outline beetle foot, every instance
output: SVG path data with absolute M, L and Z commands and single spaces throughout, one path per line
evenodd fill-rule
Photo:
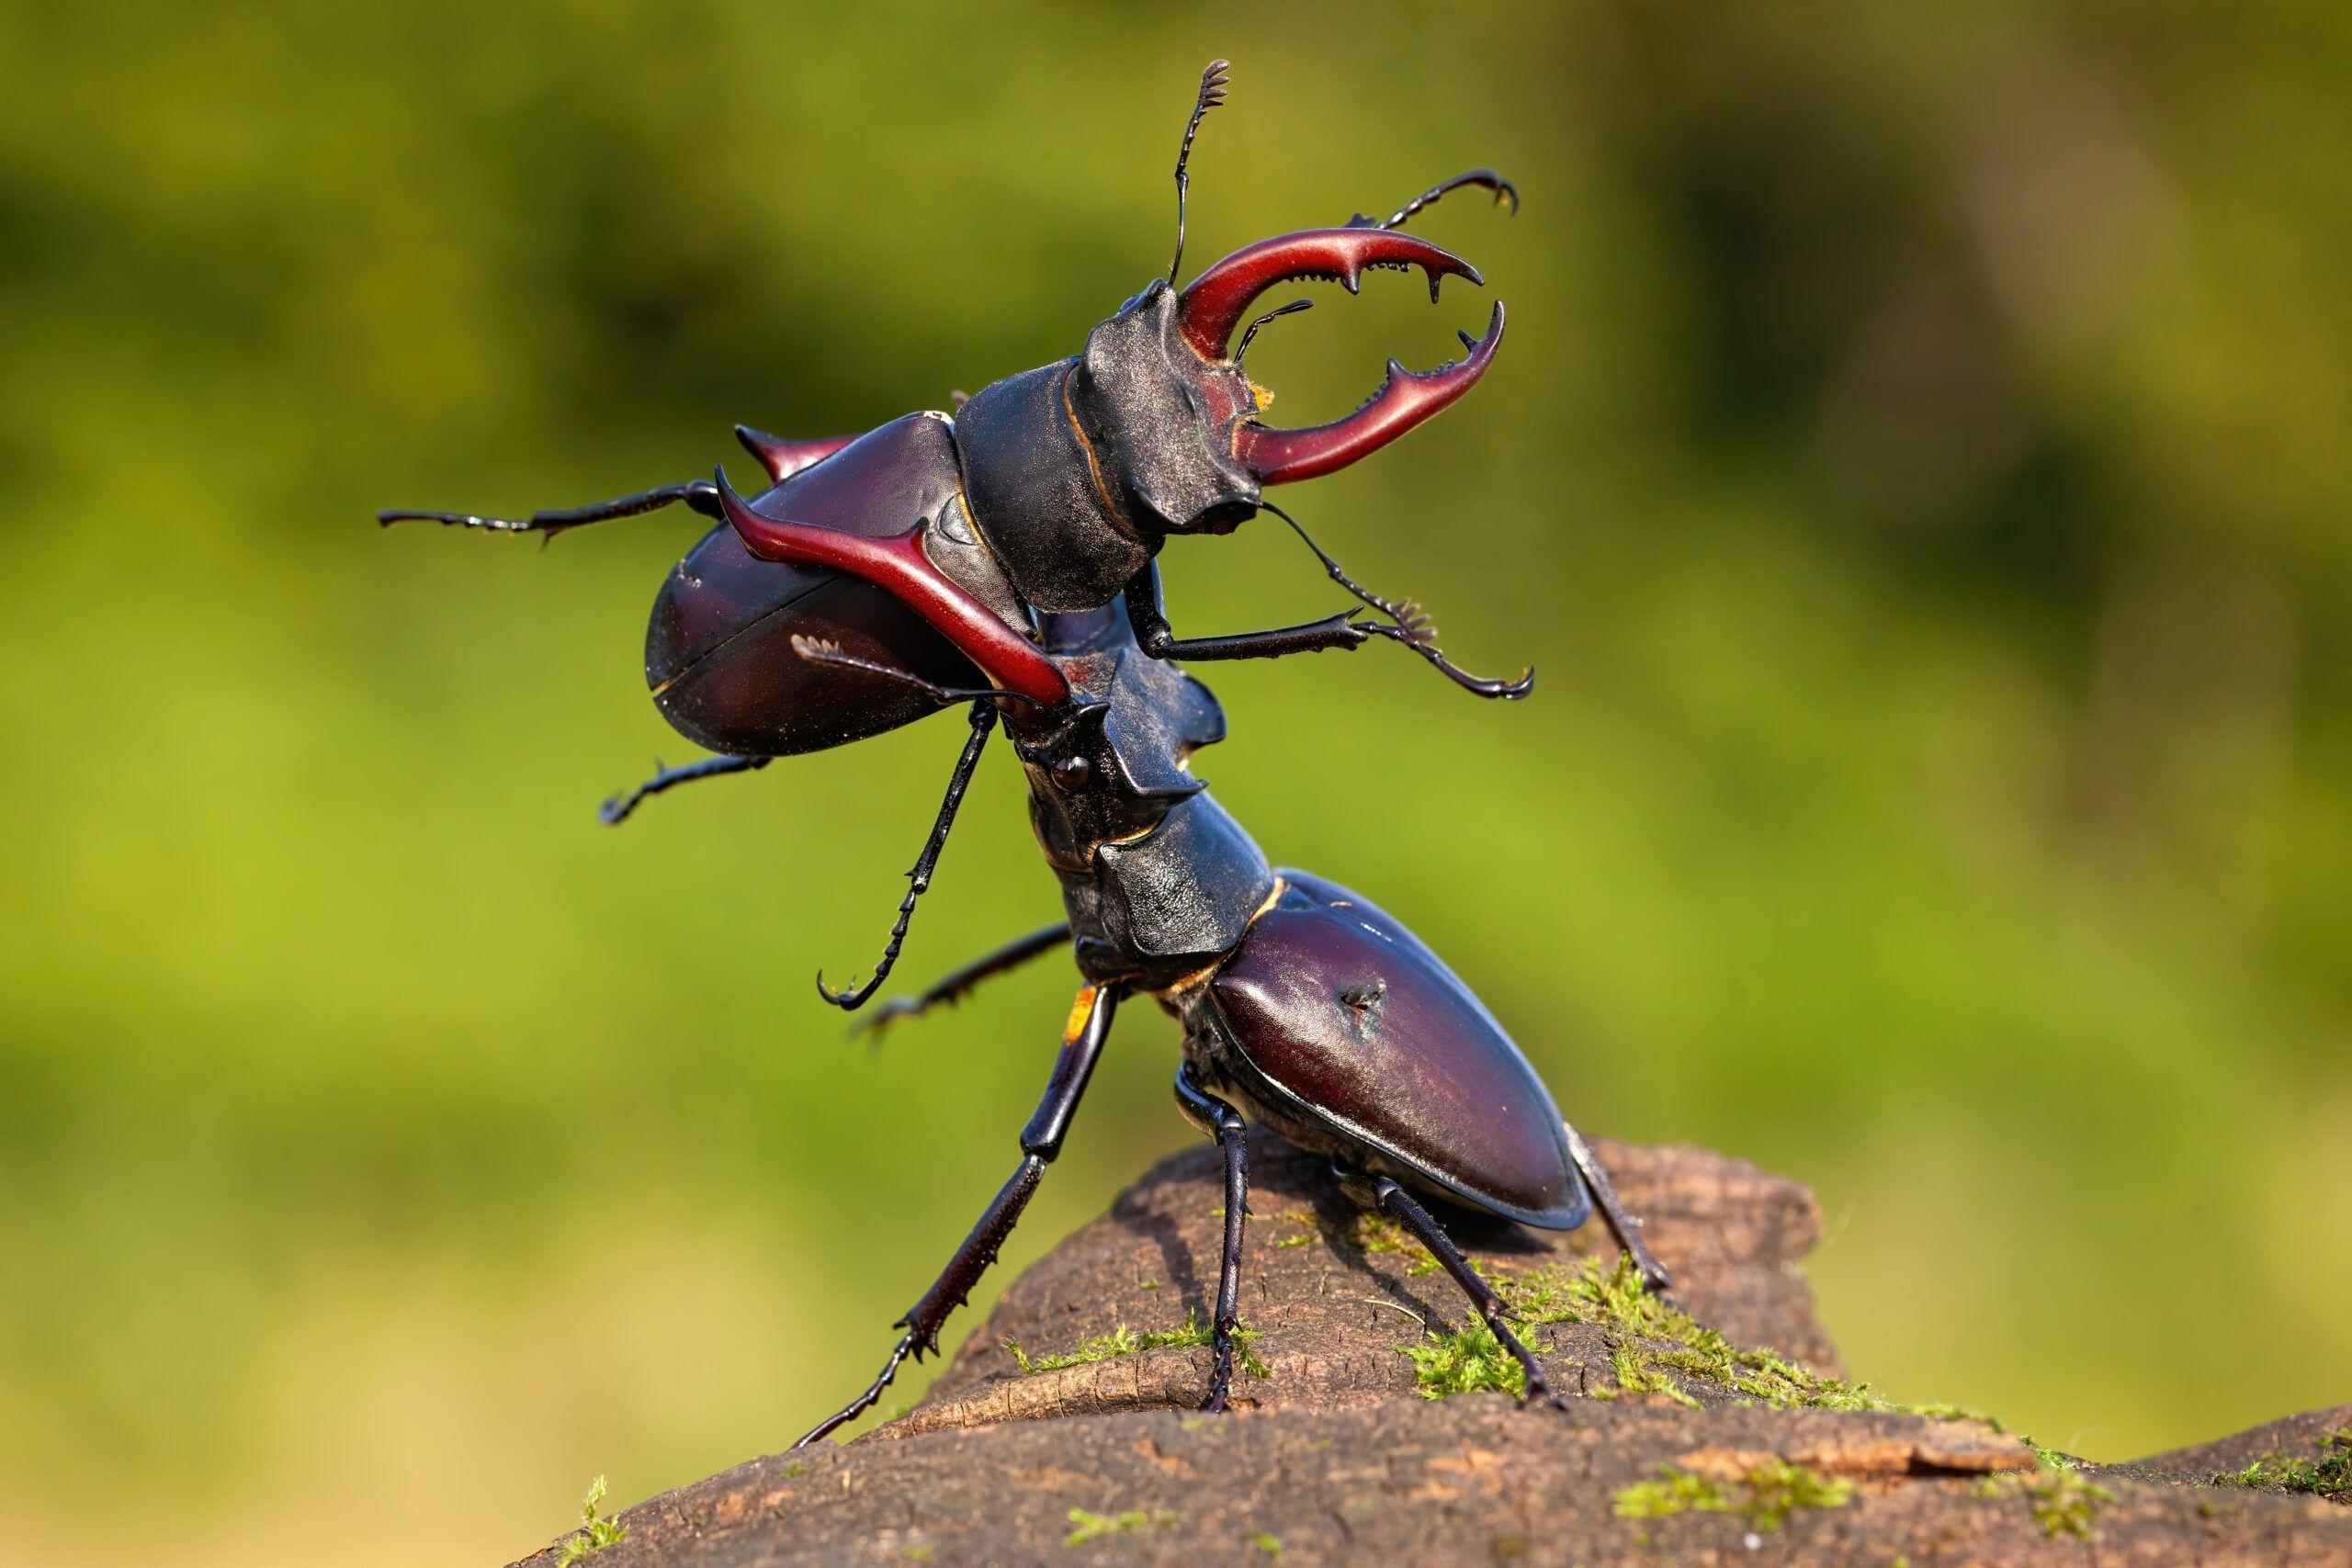
M 1218 1414 L 1227 1413 L 1234 1367 L 1234 1353 L 1231 1325 L 1219 1323 L 1214 1334 L 1213 1371 L 1209 1396 L 1201 1407 L 1204 1413 Z
M 1549 1380 L 1540 1376 L 1531 1378 L 1526 1394 L 1520 1401 L 1521 1408 L 1538 1405 L 1545 1406 L 1566 1413 L 1570 1408 L 1566 1393 L 1550 1386 Z
M 922 1016 L 929 1010 L 929 1003 L 920 998 L 901 995 L 888 999 L 868 1016 L 853 1021 L 844 1037 L 853 1040 L 867 1035 L 869 1050 L 879 1050 L 882 1034 L 891 1023 L 900 1019 L 910 1019 Z
M 1532 666 L 1526 667 L 1519 675 L 1507 681 L 1476 676 L 1452 662 L 1435 644 L 1435 628 L 1414 602 L 1407 601 L 1395 607 L 1378 606 L 1393 617 L 1391 624 L 1364 623 L 1362 629 L 1367 634 L 1385 637 L 1410 649 L 1464 689 L 1482 697 L 1509 701 L 1521 699 L 1531 692 L 1535 679 Z

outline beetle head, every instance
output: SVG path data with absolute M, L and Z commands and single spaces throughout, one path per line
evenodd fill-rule
M 1069 384 L 1070 404 L 1107 483 L 1116 486 L 1132 520 L 1158 533 L 1227 532 L 1256 513 L 1262 486 L 1318 478 L 1366 457 L 1457 400 L 1482 378 L 1499 341 L 1505 318 L 1498 302 L 1483 339 L 1464 338 L 1465 357 L 1430 371 L 1413 373 L 1391 359 L 1382 386 L 1355 413 L 1314 428 L 1284 431 L 1258 423 L 1264 400 L 1241 369 L 1231 339 L 1252 304 L 1269 289 L 1300 277 L 1338 282 L 1355 293 L 1367 269 L 1420 269 L 1435 299 L 1442 278 L 1452 275 L 1483 284 L 1475 267 L 1434 245 L 1394 231 L 1359 227 L 1295 232 L 1248 247 L 1218 262 L 1180 292 L 1157 280 L 1094 330 Z

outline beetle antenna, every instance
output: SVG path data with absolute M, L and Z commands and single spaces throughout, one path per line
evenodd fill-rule
M 872 997 L 894 966 L 905 941 L 916 903 L 928 887 L 938 859 L 952 829 L 957 811 L 998 717 L 998 711 L 989 700 L 974 701 L 970 715 L 971 732 L 953 771 L 937 818 L 917 861 L 908 874 L 910 886 L 899 905 L 884 951 L 870 979 L 840 991 L 827 986 L 820 972 L 816 985 L 822 998 L 846 1011 L 855 1010 Z
M 1203 71 L 1198 95 L 1184 133 L 1174 174 L 1178 200 L 1178 231 L 1174 255 L 1168 276 L 1168 286 L 1174 287 L 1180 269 L 1184 247 L 1186 200 L 1189 186 L 1188 164 L 1195 135 L 1207 111 L 1225 103 L 1229 78 L 1229 61 L 1215 59 Z
M 1258 505 L 1282 518 L 1320 560 L 1332 580 L 1371 609 L 1389 617 L 1393 625 L 1364 624 L 1361 629 L 1401 643 L 1466 690 L 1482 696 L 1514 701 L 1532 690 L 1534 676 L 1532 666 L 1509 682 L 1476 676 L 1461 669 L 1444 656 L 1438 645 L 1439 631 L 1424 609 L 1414 599 L 1393 600 L 1374 593 L 1352 580 L 1289 513 L 1262 498 Z
M 1309 299 L 1302 299 L 1291 302 L 1257 317 L 1246 327 L 1232 355 L 1233 366 L 1238 369 L 1251 342 L 1261 328 L 1278 318 L 1310 309 L 1315 302 Z
M 946 688 L 894 666 L 848 654 L 834 642 L 796 634 L 788 639 L 795 653 L 808 661 L 868 672 L 913 687 L 943 707 L 962 701 L 1015 700 L 1044 707 L 1040 700 L 1026 694 L 996 687 L 970 688 Z

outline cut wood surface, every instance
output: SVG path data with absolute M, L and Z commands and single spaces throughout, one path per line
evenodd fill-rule
M 600 1568 L 866 1562 L 1482 1562 L 2098 1563 L 2352 1564 L 2352 1510 L 2281 1481 L 2352 1421 L 2352 1405 L 2314 1411 L 2232 1438 L 2122 1466 L 2073 1466 L 1965 1412 L 1891 1406 L 1847 1384 L 1798 1264 L 1819 1236 L 1818 1210 L 1803 1186 L 1702 1148 L 1595 1145 L 1678 1283 L 1669 1307 L 1634 1293 L 1599 1224 L 1564 1237 L 1448 1214 L 1449 1226 L 1516 1310 L 1566 1408 L 1520 1407 L 1496 1391 L 1423 1397 L 1447 1371 L 1478 1382 L 1475 1314 L 1417 1245 L 1346 1204 L 1318 1161 L 1262 1135 L 1253 1141 L 1250 1227 L 1241 1307 L 1253 1369 L 1237 1374 L 1232 1414 L 1201 1416 L 1210 1352 L 1193 1342 L 1214 1292 L 1223 1199 L 1217 1159 L 1205 1148 L 1168 1159 L 1016 1280 L 916 1407 L 853 1443 L 760 1459 L 626 1510 L 627 1536 L 586 1559 Z M 843 1367 L 844 1398 L 868 1371 Z M 569 1536 L 529 1562 L 553 1563 Z

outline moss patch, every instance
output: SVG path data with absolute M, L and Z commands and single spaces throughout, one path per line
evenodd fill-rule
M 614 1518 L 599 1517 L 599 1506 L 606 1492 L 606 1478 L 600 1474 L 593 1481 L 581 1507 L 582 1528 L 566 1541 L 558 1559 L 558 1568 L 571 1568 L 616 1543 L 627 1536 L 629 1529 Z
M 1420 1277 L 1435 1273 L 1440 1266 L 1432 1254 L 1397 1221 L 1385 1215 L 1368 1212 L 1359 1214 L 1342 1238 L 1346 1245 L 1361 1252 L 1398 1254 L 1412 1259 L 1407 1269 L 1408 1276 Z
M 1613 1511 L 1620 1517 L 1633 1518 L 1660 1518 L 1692 1511 L 1729 1511 L 1732 1499 L 1713 1478 L 1669 1466 L 1661 1467 L 1657 1478 L 1632 1483 L 1613 1495 Z
M 1435 1400 L 1463 1393 L 1491 1390 L 1523 1398 L 1526 1392 L 1524 1369 L 1483 1323 L 1452 1334 L 1427 1333 L 1423 1343 L 1396 1347 L 1399 1352 L 1413 1360 L 1417 1383 L 1424 1399 Z
M 1662 1518 L 1688 1512 L 1724 1512 L 1745 1515 L 1751 1529 L 1760 1534 L 1777 1531 L 1792 1512 L 1801 1509 L 1832 1509 L 1846 1506 L 1854 1495 L 1854 1483 L 1842 1478 L 1826 1477 L 1803 1467 L 1776 1459 L 1760 1463 L 1740 1481 L 1728 1483 L 1670 1465 L 1661 1467 L 1656 1479 L 1634 1483 L 1613 1495 L 1614 1513 L 1628 1518 Z
M 1153 1529 L 1173 1529 L 1180 1521 L 1174 1514 L 1166 1512 L 1148 1513 L 1142 1510 L 1127 1510 L 1115 1515 L 1096 1514 L 1085 1509 L 1074 1507 L 1068 1511 L 1067 1519 L 1075 1527 L 1065 1539 L 1065 1547 L 1078 1547 L 1106 1537 L 1125 1533 L 1136 1533 Z
M 1973 1495 L 1985 1499 L 2025 1495 L 2034 1517 L 2046 1537 L 2066 1536 L 2086 1540 L 2092 1535 L 2098 1508 L 2115 1499 L 2115 1494 L 2070 1468 L 2046 1469 L 2030 1477 L 2010 1474 L 1989 1477 L 1974 1484 Z
M 2317 1495 L 2331 1502 L 2352 1503 L 2352 1425 L 2323 1435 L 2315 1443 L 2313 1458 L 2275 1453 L 2266 1455 L 2243 1470 L 2215 1475 L 2213 1484 Z
M 1105 1335 L 1083 1342 L 1072 1351 L 1033 1358 L 1012 1339 L 1002 1342 L 1024 1376 L 1108 1360 L 1157 1348 L 1209 1347 L 1214 1342 L 1214 1328 L 1192 1310 L 1182 1325 L 1169 1330 L 1136 1332 L 1123 1323 Z M 1259 1378 L 1271 1377 L 1270 1369 L 1250 1346 L 1260 1335 L 1245 1325 L 1236 1325 L 1235 1336 L 1237 1362 L 1247 1374 Z
M 1625 1392 L 1657 1393 L 1695 1407 L 1699 1403 L 1681 1380 L 1704 1382 L 1775 1408 L 1806 1408 L 1906 1414 L 1938 1419 L 1973 1419 L 1999 1432 L 2007 1428 L 1992 1418 L 1951 1404 L 1894 1402 L 1874 1394 L 1868 1386 L 1828 1378 L 1767 1350 L 1736 1346 L 1717 1331 L 1646 1291 L 1631 1258 L 1621 1256 L 1610 1269 L 1590 1259 L 1572 1265 L 1544 1265 L 1518 1277 L 1497 1272 L 1492 1280 L 1514 1317 L 1532 1325 L 1576 1324 L 1600 1327 L 1611 1352 L 1612 1372 Z M 2030 1444 L 2046 1466 L 2068 1463 L 2050 1450 Z

